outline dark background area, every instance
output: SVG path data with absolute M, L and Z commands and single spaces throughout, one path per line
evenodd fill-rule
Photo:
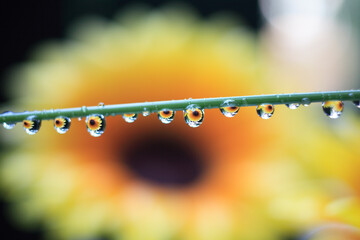
M 27 60 L 29 55 L 34 47 L 51 39 L 62 39 L 66 38 L 66 31 L 73 22 L 82 17 L 90 15 L 96 15 L 111 19 L 118 10 L 138 3 L 144 3 L 153 8 L 162 6 L 172 2 L 165 0 L 135 1 L 127 0 L 61 0 L 21 1 L 16 0 L 12 1 L 1 1 L 0 6 L 0 27 L 1 31 L 0 46 L 1 50 L 0 67 L 0 80 L 2 86 L 6 85 L 6 73 L 11 67 Z M 259 30 L 261 19 L 257 0 L 188 0 L 183 1 L 196 10 L 201 16 L 205 18 L 219 12 L 230 12 L 238 16 L 246 26 L 256 32 Z M 38 240 L 45 239 L 40 225 L 37 229 L 25 230 L 19 227 L 10 220 L 9 215 L 9 204 L 0 196 L 0 234 L 3 239 L 25 239 L 29 240 L 36 239 Z M 5 87 L 0 87 L 0 102 L 3 104 L 10 100 Z

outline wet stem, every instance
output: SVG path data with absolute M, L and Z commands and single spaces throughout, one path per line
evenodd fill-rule
M 85 117 L 92 114 L 101 114 L 105 116 L 113 115 L 118 115 L 147 112 L 151 113 L 160 111 L 166 109 L 176 111 L 181 111 L 186 109 L 190 105 L 194 105 L 202 109 L 220 108 L 225 106 L 223 104 L 231 102 L 232 105 L 240 107 L 253 106 L 257 106 L 263 104 L 271 104 L 273 105 L 297 103 L 305 105 L 315 102 L 321 102 L 334 100 L 343 101 L 360 101 L 360 90 L 346 90 L 344 91 L 318 92 L 302 93 L 280 94 L 264 95 L 242 96 L 214 98 L 192 99 L 136 103 L 131 103 L 111 105 L 105 105 L 101 103 L 97 106 L 85 106 L 76 108 L 54 109 L 49 110 L 12 113 L 14 112 L 6 112 L 0 115 L 0 123 L 11 123 L 20 122 L 30 117 L 34 117 L 39 120 L 52 120 L 59 116 L 74 118 Z

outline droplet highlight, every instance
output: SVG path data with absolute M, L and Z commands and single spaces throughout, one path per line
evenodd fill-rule
M 56 131 L 60 134 L 64 134 L 65 133 L 69 130 L 71 123 L 71 119 L 67 117 L 60 116 L 54 119 L 54 127 Z
M 158 117 L 161 122 L 165 124 L 168 124 L 172 122 L 174 118 L 175 114 L 176 113 L 172 110 L 168 109 L 164 109 L 158 112 Z
M 5 122 L 2 124 L 5 129 L 13 129 L 15 127 L 16 123 L 17 122 Z M 6 115 L 11 115 L 14 113 L 10 111 L 6 111 L 1 114 Z
M 289 104 L 285 104 L 288 108 L 293 110 L 297 109 L 300 105 L 299 103 L 291 103 Z
M 86 123 L 87 129 L 91 136 L 96 137 L 97 137 L 101 136 L 104 132 L 106 126 L 106 122 L 104 116 L 99 114 L 95 114 L 87 116 L 85 121 Z
M 358 101 L 353 101 L 354 105 L 358 108 L 360 108 L 360 100 L 356 100 Z
M 41 120 L 36 119 L 36 116 L 31 116 L 24 120 L 23 121 L 23 126 L 27 134 L 28 133 L 29 135 L 33 135 L 35 134 L 39 131 L 41 124 Z
M 133 123 L 137 118 L 137 114 L 133 113 L 126 113 L 128 114 L 123 114 L 123 117 L 125 121 L 129 123 Z
M 220 110 L 223 115 L 230 118 L 230 117 L 234 117 L 238 112 L 240 108 L 240 107 L 236 105 L 235 101 L 231 100 L 227 100 L 220 106 Z
M 198 127 L 202 124 L 204 117 L 204 110 L 199 107 L 195 105 L 189 105 L 184 111 L 184 117 L 185 121 L 189 126 L 194 128 Z
M 256 109 L 258 115 L 263 119 L 269 119 L 273 114 L 275 109 L 273 105 L 269 104 L 260 104 L 262 105 L 258 105 Z
M 344 103 L 341 101 L 325 101 L 324 103 L 323 101 L 322 107 L 325 114 L 332 119 L 336 119 L 337 118 L 342 114 L 344 107 Z

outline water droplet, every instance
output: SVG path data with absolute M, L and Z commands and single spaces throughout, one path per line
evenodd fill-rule
M 4 128 L 7 129 L 13 129 L 15 127 L 16 123 L 10 123 L 4 122 L 3 125 Z
M 85 113 L 87 112 L 87 107 L 86 106 L 82 106 L 81 109 L 82 112 Z
M 258 115 L 263 119 L 269 119 L 273 114 L 275 109 L 273 105 L 269 104 L 260 104 L 262 105 L 258 105 L 256 109 Z
M 129 123 L 133 123 L 137 118 L 137 114 L 133 113 L 125 113 L 127 114 L 123 114 L 123 117 L 125 121 Z
M 16 123 L 17 122 L 4 122 L 3 125 L 4 128 L 7 129 L 11 129 L 15 127 Z M 11 115 L 14 113 L 10 111 L 6 111 L 1 114 L 3 115 Z
M 175 114 L 176 113 L 172 110 L 166 109 L 164 109 L 158 112 L 158 117 L 161 122 L 165 124 L 168 124 L 172 122 L 174 118 Z
M 288 108 L 293 110 L 298 108 L 300 105 L 299 103 L 289 103 L 291 104 L 286 104 L 286 105 Z
M 61 134 L 62 134 L 66 133 L 69 129 L 71 124 L 71 119 L 67 117 L 64 117 L 60 116 L 56 118 L 55 117 L 54 123 L 54 127 L 57 132 Z
M 82 117 L 78 117 L 78 121 L 81 121 L 82 119 Z
M 199 127 L 202 123 L 204 118 L 204 110 L 199 107 L 195 105 L 189 105 L 184 111 L 184 115 L 185 121 L 189 126 L 195 128 L 195 127 Z
M 98 105 L 100 107 L 104 107 L 106 105 L 102 102 L 99 102 Z
M 226 100 L 222 105 L 221 103 L 220 110 L 221 112 L 224 116 L 229 117 L 234 117 L 238 112 L 240 108 L 238 105 L 237 107 L 235 101 L 231 100 Z
M 330 223 L 332 224 L 327 224 L 319 226 L 313 229 L 301 237 L 300 240 L 354 240 L 360 240 L 360 230 L 354 226 L 336 223 Z
M 36 119 L 36 116 L 31 116 L 24 120 L 23 121 L 23 126 L 27 134 L 28 133 L 29 135 L 33 135 L 39 131 L 41 124 L 41 120 Z
M 322 107 L 325 114 L 331 118 L 334 119 L 338 118 L 342 113 L 344 108 L 344 103 L 341 101 L 325 101 L 324 103 L 323 101 Z
M 87 116 L 85 121 L 86 123 L 87 129 L 91 136 L 96 137 L 97 137 L 101 136 L 104 132 L 106 126 L 106 122 L 104 116 L 99 114 L 94 114 Z
M 308 98 L 303 98 L 301 102 L 303 105 L 303 106 L 307 107 L 311 104 L 311 100 Z
M 145 111 L 141 114 L 145 117 L 146 117 L 150 115 L 150 112 L 149 111 Z
M 356 100 L 358 101 L 353 101 L 353 102 L 357 108 L 360 108 L 360 100 Z

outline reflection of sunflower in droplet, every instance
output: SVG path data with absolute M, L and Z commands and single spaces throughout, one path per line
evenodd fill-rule
M 218 110 L 208 110 L 202 126 L 194 129 L 187 126 L 181 113 L 177 111 L 173 123 L 165 125 L 153 114 L 145 119 L 141 116 L 133 123 L 127 123 L 119 116 L 107 118 L 105 133 L 99 138 L 88 136 L 84 122 L 73 120 L 69 131 L 63 135 L 57 134 L 50 122 L 44 122 L 41 131 L 31 138 L 15 130 L 10 133 L 22 143 L 3 159 L 1 178 L 9 198 L 16 204 L 22 222 L 43 222 L 53 238 L 80 239 L 105 234 L 116 239 L 278 239 L 289 232 L 301 230 L 324 219 L 322 207 L 332 200 L 332 190 L 323 190 L 320 183 L 306 184 L 305 180 L 318 176 L 327 177 L 329 172 L 315 166 L 306 160 L 313 160 L 322 155 L 316 151 L 307 155 L 292 146 L 289 141 L 302 142 L 292 137 L 302 132 L 296 128 L 283 130 L 287 121 L 274 117 L 270 122 L 260 119 L 253 108 L 244 108 L 232 119 L 225 118 Z M 264 84 L 260 78 L 262 66 L 257 60 L 253 38 L 247 32 L 224 20 L 200 21 L 189 13 L 167 9 L 148 13 L 134 12 L 123 14 L 118 22 L 107 23 L 99 21 L 81 25 L 77 30 L 72 41 L 65 44 L 54 44 L 39 51 L 36 62 L 30 63 L 19 70 L 17 76 L 23 83 L 16 88 L 17 105 L 22 108 L 54 108 L 116 103 L 254 94 L 264 90 Z M 334 161 L 332 154 L 337 141 L 313 135 L 311 125 L 303 134 L 317 141 L 307 148 L 325 147 L 327 160 Z M 352 166 L 358 166 L 353 161 L 358 150 L 349 151 L 340 145 L 337 150 L 347 156 L 343 163 L 349 176 L 337 176 L 352 183 Z M 293 118 L 292 126 L 301 124 L 303 119 Z M 305 171 L 310 165 L 313 172 Z

